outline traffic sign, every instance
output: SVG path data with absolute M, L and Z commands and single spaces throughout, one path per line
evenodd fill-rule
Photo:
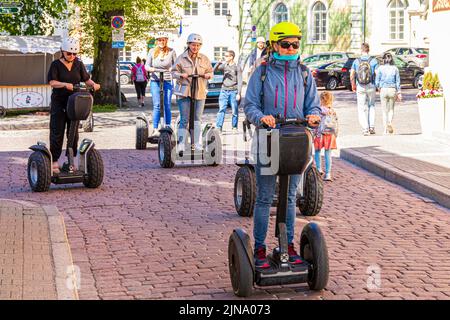
M 20 12 L 20 8 L 18 7 L 0 7 L 0 14 L 13 14 L 18 13 Z
M 125 48 L 125 42 L 123 41 L 116 41 L 118 42 L 113 42 L 112 44 L 112 48 L 115 48 L 120 49 Z
M 113 29 L 122 29 L 124 27 L 125 21 L 124 17 L 122 16 L 113 16 L 111 20 L 111 25 Z

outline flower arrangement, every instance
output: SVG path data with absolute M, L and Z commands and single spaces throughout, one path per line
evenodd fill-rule
M 443 97 L 443 93 L 439 79 L 437 74 L 433 75 L 431 72 L 427 72 L 424 77 L 422 89 L 420 90 L 416 96 L 419 99 L 425 99 L 430 98 Z

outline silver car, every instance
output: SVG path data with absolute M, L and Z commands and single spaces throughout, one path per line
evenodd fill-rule
M 429 49 L 425 48 L 418 48 L 398 47 L 400 48 L 395 48 L 385 51 L 400 57 L 404 59 L 408 64 L 417 66 L 423 68 L 427 67 L 429 64 Z
M 338 60 L 345 60 L 349 58 L 353 55 L 352 53 L 344 52 L 324 52 L 322 53 L 315 54 L 305 57 L 307 58 L 302 59 L 302 63 L 308 66 L 313 65 L 322 65 L 326 63 L 331 62 Z

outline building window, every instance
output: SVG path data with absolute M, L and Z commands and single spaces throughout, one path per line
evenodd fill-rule
M 124 50 L 123 48 L 119 49 L 119 60 L 122 61 L 131 61 L 132 59 L 132 54 L 131 49 L 130 47 L 126 47 Z
M 325 42 L 327 38 L 327 11 L 326 7 L 323 2 L 318 1 L 313 5 L 312 10 L 312 42 Z
M 404 31 L 405 9 L 405 5 L 403 1 L 399 0 L 392 0 L 389 5 L 389 16 L 390 36 L 390 40 L 404 40 Z
M 277 24 L 281 22 L 289 20 L 288 19 L 288 10 L 287 6 L 283 3 L 278 3 L 280 4 L 277 4 L 274 10 L 274 24 Z
M 224 54 L 228 51 L 228 47 L 214 47 L 214 60 L 217 61 L 223 60 Z
M 187 1 L 185 5 L 185 15 L 190 16 L 198 15 L 198 1 Z
M 223 15 L 221 16 L 226 16 L 228 11 L 228 0 L 215 0 L 214 4 L 215 14 L 217 16 Z

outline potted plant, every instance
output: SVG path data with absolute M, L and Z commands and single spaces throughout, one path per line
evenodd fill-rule
M 437 73 L 434 76 L 431 72 L 427 72 L 424 77 L 423 82 L 423 86 L 417 95 L 419 112 L 422 134 L 430 137 L 433 131 L 444 131 L 444 100 L 443 93 Z

